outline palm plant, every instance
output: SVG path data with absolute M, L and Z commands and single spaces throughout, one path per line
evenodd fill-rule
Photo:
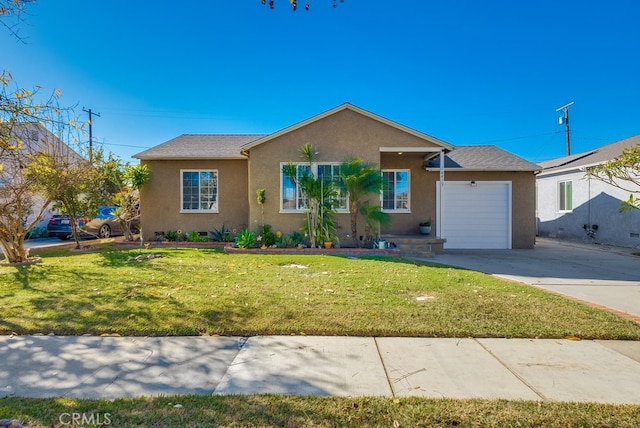
M 308 164 L 307 168 L 298 168 L 298 165 L 292 163 L 286 164 L 283 170 L 285 175 L 299 186 L 305 204 L 306 220 L 303 230 L 308 233 L 311 247 L 316 247 L 324 234 L 331 233 L 335 230 L 335 223 L 333 216 L 337 202 L 337 193 L 333 187 L 334 186 L 326 185 L 324 179 L 314 174 L 312 168 L 317 154 L 312 145 L 307 143 L 301 147 L 301 158 Z
M 355 158 L 344 160 L 340 166 L 340 185 L 347 191 L 350 216 L 350 222 L 352 237 L 356 245 L 358 245 L 357 234 L 357 220 L 359 215 L 363 215 L 371 229 L 377 230 L 380 224 L 385 225 L 390 222 L 390 218 L 388 214 L 381 211 L 379 206 L 373 205 L 366 202 L 366 198 L 371 195 L 379 195 L 383 188 L 384 184 L 384 180 L 379 169 L 375 164 L 363 162 L 361 159 Z M 377 227 L 371 228 L 372 224 Z

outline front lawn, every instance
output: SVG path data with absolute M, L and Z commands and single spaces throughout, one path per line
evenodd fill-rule
M 6 398 L 0 400 L 0 414 L 21 420 L 32 428 L 58 427 L 69 425 L 74 413 L 80 422 L 83 415 L 86 421 L 82 426 L 100 427 L 111 426 L 123 428 L 137 427 L 156 428 L 180 427 L 185 428 L 229 426 L 246 427 L 380 427 L 541 427 L 637 427 L 640 419 L 640 406 L 607 404 L 487 400 L 469 400 L 365 397 L 353 398 L 334 397 L 254 395 L 250 396 L 183 396 L 106 400 L 81 400 L 62 398 L 40 399 Z
M 0 265 L 1 305 L 0 334 L 53 333 L 59 335 L 98 334 L 144 335 L 187 335 L 210 334 L 243 335 L 283 334 L 455 337 L 531 337 L 548 338 L 567 337 L 640 340 L 640 325 L 605 311 L 592 308 L 523 284 L 504 281 L 481 273 L 393 258 L 363 259 L 323 256 L 227 254 L 218 250 L 190 249 L 121 250 L 110 247 L 100 251 L 72 253 L 67 250 L 44 253 L 42 263 L 20 267 Z M 131 260 L 142 253 L 162 256 L 141 261 Z

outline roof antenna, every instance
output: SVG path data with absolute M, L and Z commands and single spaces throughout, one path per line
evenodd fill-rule
M 563 110 L 563 115 L 559 119 L 559 125 L 565 124 L 566 140 L 566 156 L 570 156 L 571 152 L 570 145 L 570 139 L 569 116 L 569 107 L 575 103 L 573 101 L 565 105 L 556 109 L 556 112 Z

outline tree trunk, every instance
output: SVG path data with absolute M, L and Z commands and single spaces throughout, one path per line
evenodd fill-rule
M 357 234 L 357 219 L 359 212 L 358 202 L 353 200 L 350 204 L 350 223 L 353 241 L 357 248 L 359 246 L 359 242 Z
M 0 247 L 2 248 L 2 252 L 9 263 L 19 263 L 28 261 L 28 255 L 29 251 L 24 248 L 24 236 L 16 236 L 10 241 L 0 239 Z

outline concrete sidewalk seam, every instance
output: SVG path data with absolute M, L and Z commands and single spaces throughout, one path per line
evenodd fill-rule
M 487 347 L 476 338 L 472 339 L 477 343 L 489 354 L 521 382 L 537 395 L 544 401 L 551 401 L 544 394 L 532 385 L 527 381 L 500 358 Z

